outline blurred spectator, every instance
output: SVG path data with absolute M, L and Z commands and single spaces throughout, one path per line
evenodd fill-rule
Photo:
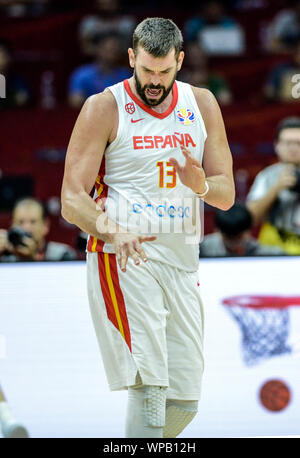
M 228 211 L 217 210 L 215 220 L 215 224 L 218 231 L 212 234 L 205 236 L 200 246 L 200 257 L 221 256 L 236 256 L 279 255 L 284 253 L 280 248 L 269 246 L 265 246 L 259 243 L 256 239 L 251 236 L 252 219 L 251 214 L 245 205 L 235 203 Z
M 275 150 L 279 159 L 277 163 L 267 167 L 260 172 L 255 179 L 247 198 L 247 205 L 253 216 L 255 224 L 263 223 L 259 236 L 259 240 L 263 243 L 275 245 L 280 247 L 290 254 L 300 254 L 300 118 L 294 117 L 282 120 L 277 129 L 275 139 Z
M 86 98 L 96 93 L 102 92 L 107 87 L 128 78 L 132 75 L 129 69 L 119 66 L 119 63 L 121 58 L 120 43 L 120 39 L 118 35 L 114 33 L 109 33 L 108 35 L 102 36 L 97 46 L 97 50 L 96 59 L 94 63 L 84 65 L 75 70 L 71 76 L 69 84 L 69 102 L 71 106 L 78 108 L 82 105 Z
M 276 53 L 291 51 L 295 45 L 295 44 L 300 38 L 300 0 L 295 0 L 291 2 L 292 9 L 286 9 L 279 11 L 267 28 L 265 39 L 265 46 L 268 51 Z
M 42 203 L 32 197 L 19 200 L 14 207 L 12 215 L 12 226 L 9 231 L 2 229 L 0 231 L 0 261 L 12 262 L 19 261 L 40 261 L 42 260 L 53 261 L 76 260 L 76 251 L 67 245 L 61 243 L 46 241 L 46 235 L 48 234 L 50 226 L 46 211 Z
M 79 26 L 79 37 L 82 51 L 85 55 L 94 56 L 97 51 L 97 44 L 101 36 L 110 32 L 118 33 L 122 39 L 122 45 L 125 49 L 129 46 L 131 37 L 136 24 L 136 19 L 132 16 L 121 13 L 120 0 L 94 0 L 95 5 L 94 14 L 89 15 L 84 17 Z
M 269 5 L 270 0 L 236 0 L 235 5 L 235 9 L 240 10 L 248 10 L 263 9 L 268 7 Z
M 204 87 L 210 90 L 216 97 L 220 104 L 226 105 L 232 102 L 232 96 L 228 84 L 222 76 L 209 71 L 208 62 L 206 55 L 200 45 L 196 42 L 189 42 L 185 48 L 185 69 L 181 71 L 181 79 L 194 86 L 199 87 Z
M 197 15 L 187 20 L 184 26 L 184 33 L 186 41 L 193 41 L 197 39 L 200 32 L 207 26 L 218 26 L 224 28 L 232 27 L 236 25 L 235 21 L 231 18 L 224 14 L 224 8 L 221 2 L 212 0 L 206 2 Z
M 29 102 L 30 96 L 29 90 L 27 84 L 23 78 L 15 73 L 12 69 L 12 54 L 10 46 L 7 41 L 0 39 L 0 74 L 4 75 L 6 82 L 6 97 L 1 99 L 0 100 L 0 109 L 12 108 L 24 106 Z
M 290 61 L 284 63 L 276 66 L 272 69 L 269 75 L 264 91 L 266 98 L 273 101 L 296 101 L 293 97 L 292 89 L 295 83 L 292 82 L 292 76 L 295 74 L 300 74 L 300 39 L 295 47 L 294 52 Z
M 198 15 L 194 16 L 186 21 L 184 25 L 184 33 L 186 41 L 193 41 L 198 40 L 207 54 L 238 54 L 244 51 L 244 35 L 240 26 L 231 18 L 224 13 L 224 8 L 222 2 L 215 0 L 208 0 L 200 10 Z
M 25 18 L 29 17 L 38 18 L 45 15 L 52 14 L 58 14 L 67 11 L 73 11 L 80 6 L 81 0 L 0 0 L 0 17 L 19 18 Z
M 11 17 L 39 16 L 46 13 L 48 9 L 49 4 L 49 0 L 0 0 L 0 14 L 4 16 Z

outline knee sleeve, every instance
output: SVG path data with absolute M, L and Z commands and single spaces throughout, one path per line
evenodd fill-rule
M 128 401 L 126 421 L 126 437 L 137 438 L 141 437 L 146 438 L 163 438 L 163 428 L 165 424 L 166 394 L 166 388 L 157 386 L 144 386 L 137 385 L 134 387 L 128 387 Z
M 145 386 L 145 416 L 146 424 L 153 427 L 165 427 L 166 398 L 166 388 L 157 386 Z
M 191 401 L 167 400 L 166 407 L 166 421 L 163 433 L 163 438 L 176 438 L 193 419 L 198 411 L 198 401 Z

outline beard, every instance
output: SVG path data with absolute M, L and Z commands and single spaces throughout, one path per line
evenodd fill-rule
M 141 82 L 137 75 L 136 68 L 134 71 L 134 76 L 136 89 L 138 94 L 146 105 L 150 107 L 156 106 L 162 103 L 166 98 L 169 94 L 172 89 L 177 76 L 177 70 L 175 73 L 173 79 L 171 83 L 168 87 L 165 87 L 161 85 L 154 86 L 153 84 L 147 85 L 142 86 Z M 147 97 L 146 93 L 147 89 L 160 90 L 162 91 L 161 97 L 157 99 L 152 99 Z

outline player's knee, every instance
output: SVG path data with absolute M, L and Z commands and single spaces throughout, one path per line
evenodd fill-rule
M 145 386 L 145 395 L 144 400 L 145 418 L 146 426 L 148 426 L 160 428 L 165 426 L 166 402 L 166 394 L 167 388 L 158 386 Z
M 166 400 L 166 396 L 167 388 L 165 387 L 145 385 L 138 384 L 133 386 L 129 387 L 128 392 L 129 399 L 133 400 L 140 405 L 143 410 L 144 416 L 144 420 L 145 426 L 156 427 L 165 427 Z
M 166 422 L 163 433 L 163 438 L 173 438 L 177 437 L 194 418 L 198 411 L 198 401 L 171 400 L 167 400 L 166 405 Z

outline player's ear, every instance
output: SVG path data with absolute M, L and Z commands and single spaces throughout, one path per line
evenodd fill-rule
M 178 72 L 181 68 L 183 62 L 184 56 L 184 52 L 182 51 L 180 51 L 177 61 L 177 70 Z
M 135 57 L 134 50 L 131 48 L 129 48 L 128 51 L 129 59 L 129 63 L 131 68 L 134 68 L 135 61 Z

